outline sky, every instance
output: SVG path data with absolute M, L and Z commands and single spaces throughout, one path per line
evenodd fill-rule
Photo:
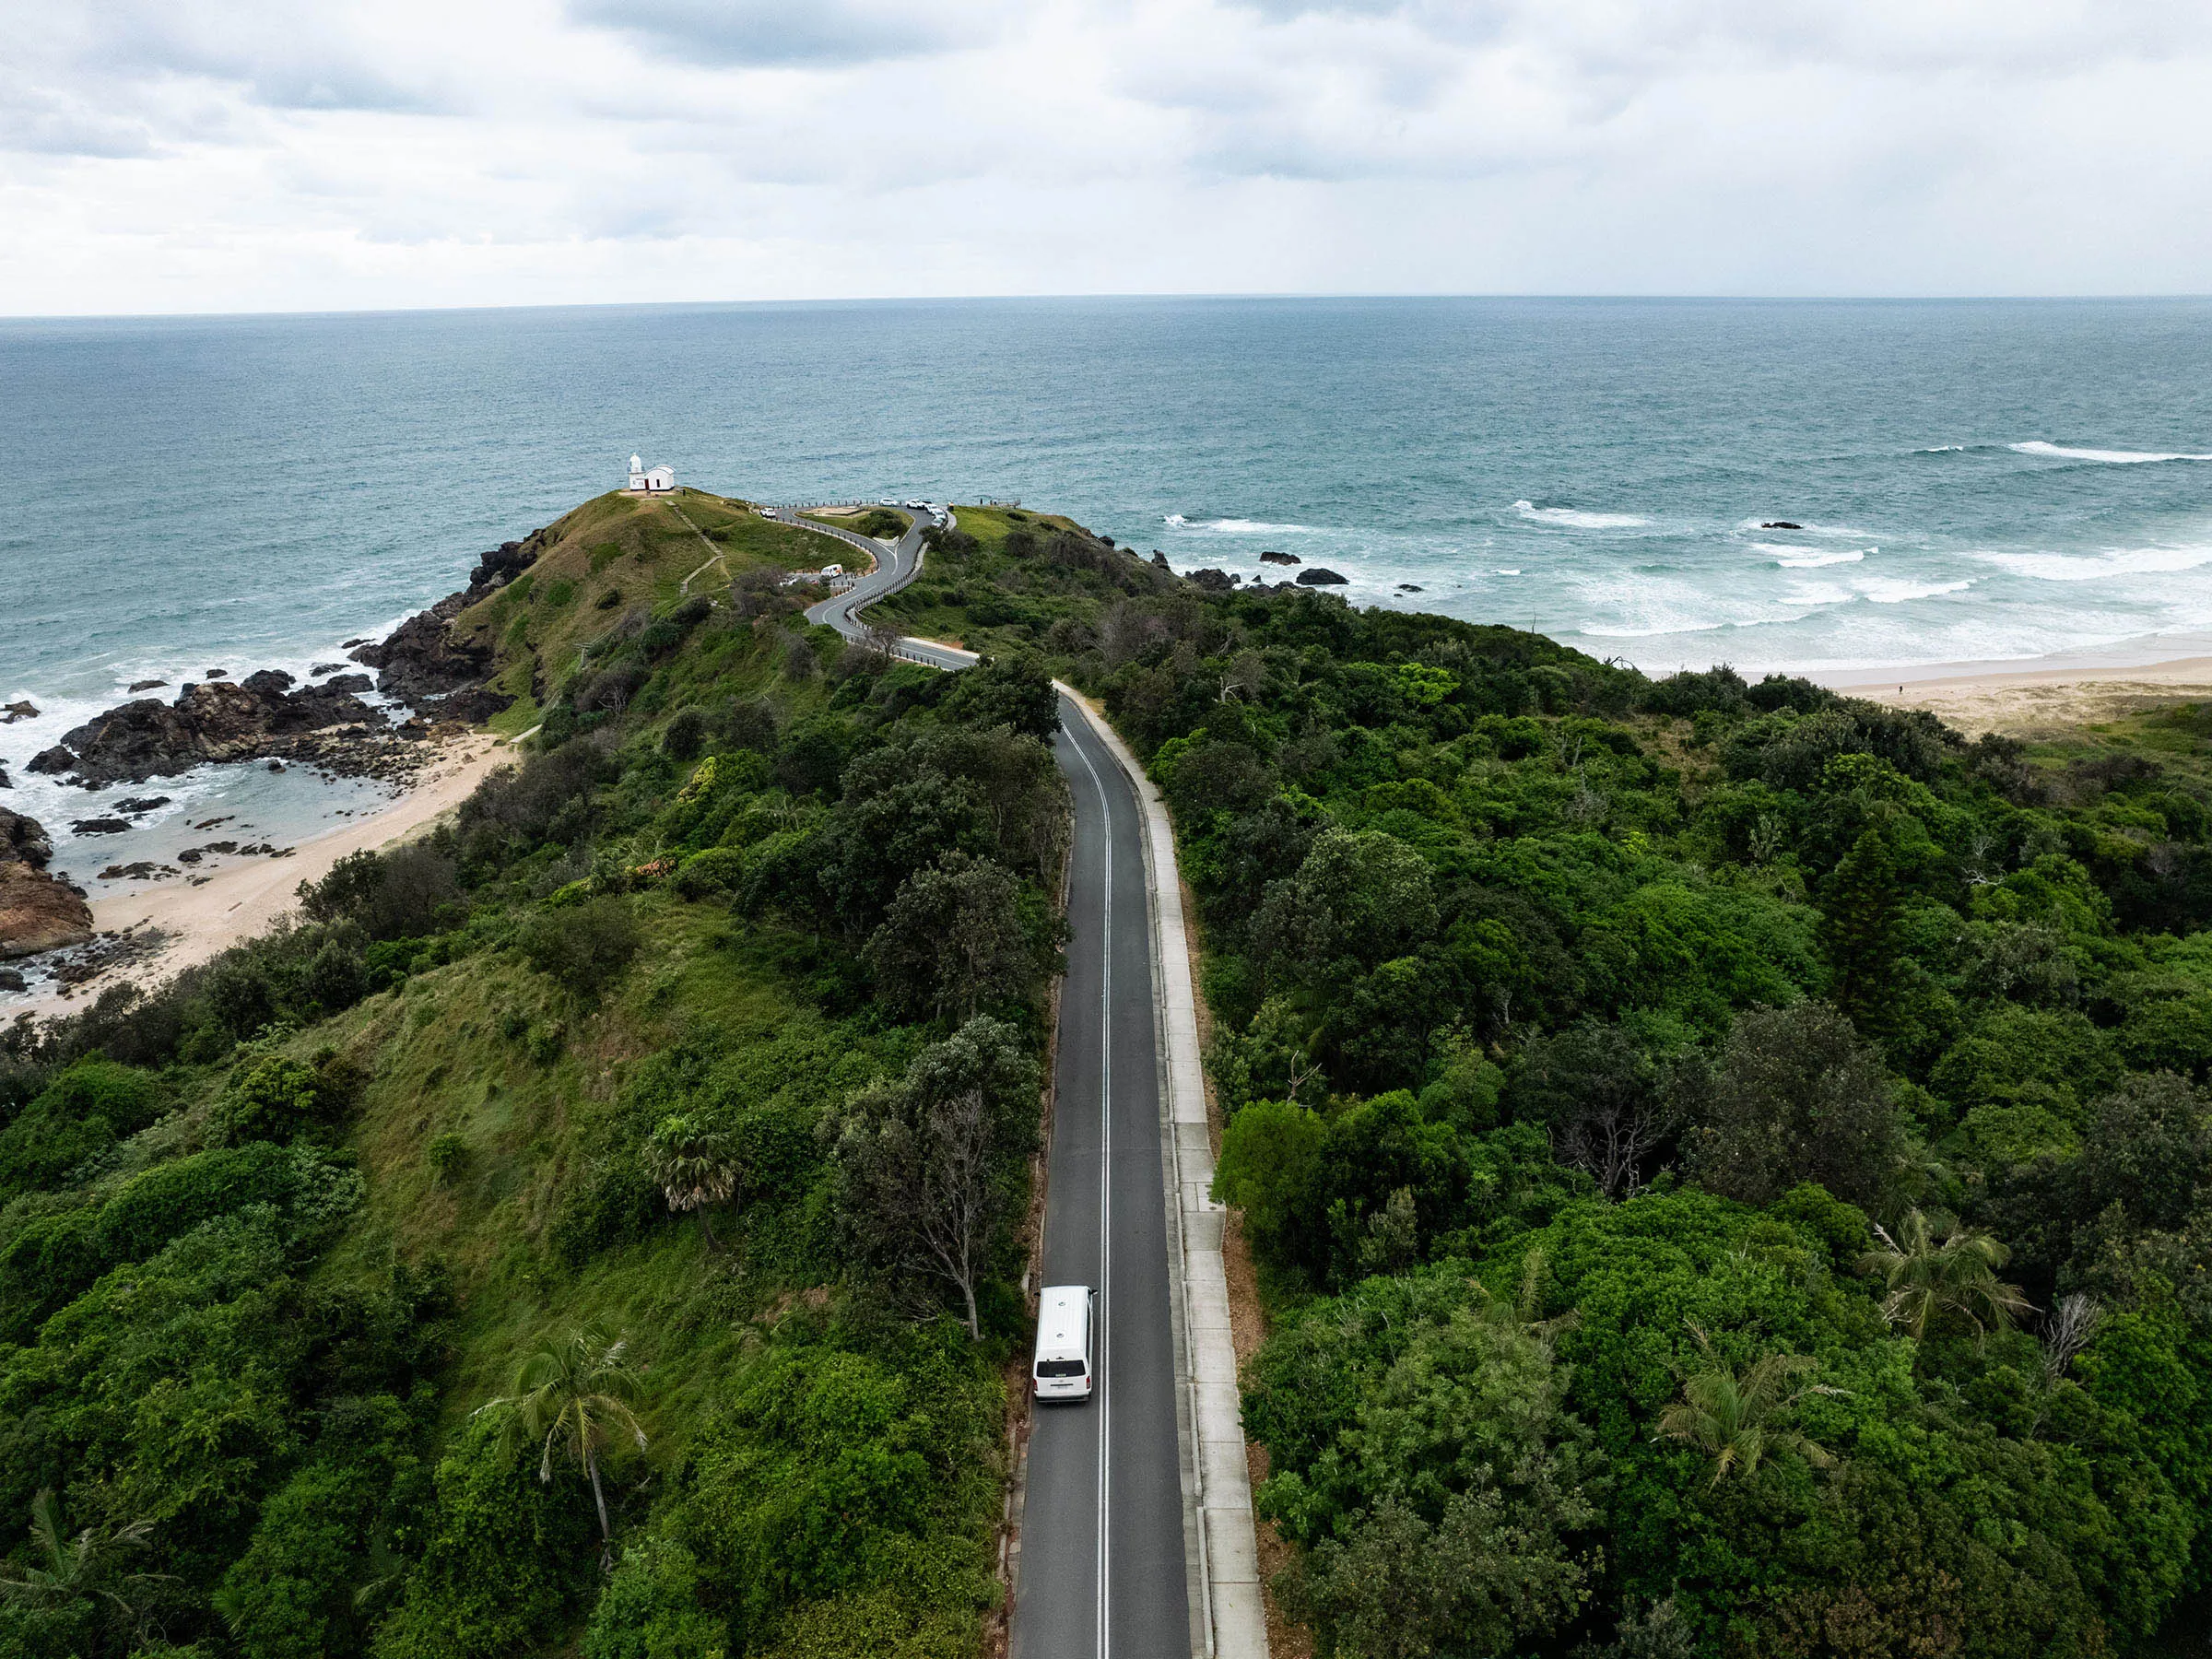
M 2192 0 L 96 0 L 0 1 L 0 314 L 232 312 L 908 296 L 1222 292 L 1861 295 L 2200 293 L 2212 290 L 2212 7 Z

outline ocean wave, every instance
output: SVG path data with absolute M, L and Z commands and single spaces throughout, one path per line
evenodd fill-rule
M 1908 580 L 1875 578 L 1859 583 L 1859 594 L 1870 603 L 1886 605 L 1937 596 L 1967 590 L 1975 584 L 1971 577 L 1945 582 L 1917 583 Z
M 1915 453 L 1929 454 L 1965 452 L 1969 446 L 1959 444 L 1948 444 L 1925 447 Z
M 2117 465 L 2176 462 L 2212 462 L 2212 453 L 2136 452 L 2061 446 L 2040 440 L 2008 444 L 2008 448 L 2017 453 L 2041 457 Z
M 1534 522 L 1582 529 L 1633 528 L 1648 525 L 1651 520 L 1635 514 L 1593 512 L 1566 508 L 1535 506 L 1530 500 L 1521 500 L 1513 503 L 1516 512 L 1524 519 Z
M 1878 547 L 1848 550 L 1822 551 L 1778 544 L 1753 543 L 1753 549 L 1768 556 L 1780 567 L 1790 569 L 1809 569 L 1864 560 L 1869 553 L 1878 553 Z
M 1512 569 L 1499 568 L 1496 573 L 1502 576 L 1518 576 L 1522 574 L 1521 569 L 1517 568 Z
M 1239 518 L 1222 518 L 1193 522 L 1182 514 L 1169 514 L 1162 523 L 1174 529 L 1221 535 L 1303 535 L 1319 533 L 1313 527 L 1296 524 L 1270 523 Z
M 2041 581 L 2083 582 L 2119 576 L 2171 573 L 2196 569 L 2212 562 L 2212 547 L 2180 547 L 2114 550 L 2088 556 L 2045 553 L 1991 553 L 1981 556 L 2009 573 Z

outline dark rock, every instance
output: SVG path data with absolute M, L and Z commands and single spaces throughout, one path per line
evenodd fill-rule
M 1206 592 L 1226 592 L 1236 586 L 1241 579 L 1220 570 L 1208 568 L 1185 572 L 1185 581 Z
M 20 992 L 27 989 L 27 982 L 22 972 L 10 969 L 0 969 L 0 992 Z
M 72 833 L 80 836 L 117 833 L 128 830 L 131 827 L 127 819 L 114 817 L 102 817 L 72 822 Z
M 64 748 L 47 753 L 68 757 L 45 770 L 75 772 L 78 782 L 93 785 L 145 780 L 181 772 L 204 762 L 264 758 L 276 747 L 298 735 L 341 726 L 382 726 L 384 718 L 349 693 L 324 685 L 287 692 L 292 677 L 279 671 L 263 671 L 242 684 L 212 680 L 186 686 L 172 705 L 148 698 L 130 701 L 64 735 Z
M 358 637 L 342 641 L 341 648 L 348 650 L 372 642 L 367 637 Z
M 0 808 L 0 958 L 23 956 L 83 943 L 91 937 L 91 913 L 82 896 L 45 870 L 52 854 L 51 839 L 38 821 Z
M 0 764 L 0 790 L 14 787 L 4 764 Z
M 171 797 L 164 796 L 128 797 L 117 804 L 116 810 L 129 816 L 136 816 L 153 811 L 171 803 Z
M 1163 553 L 1156 549 L 1152 555 L 1151 561 L 1154 567 L 1164 571 L 1170 569 L 1169 563 Z
M 1402 583 L 1397 585 L 1400 593 L 1420 593 L 1425 591 L 1419 584 Z
M 0 863 L 22 863 L 34 869 L 43 870 L 52 858 L 52 841 L 41 823 L 28 817 L 0 807 Z
M 478 641 L 459 641 L 451 637 L 450 623 L 471 602 L 468 593 L 451 594 L 428 610 L 407 619 L 385 641 L 353 652 L 353 660 L 379 670 L 378 689 L 420 712 L 433 708 L 444 714 L 443 700 L 461 691 L 481 688 L 493 665 L 490 646 Z M 484 718 L 480 715 L 457 715 L 462 718 Z M 498 703 L 503 709 L 512 698 Z
M 372 677 L 367 674 L 354 673 L 340 675 L 325 681 L 316 689 L 325 692 L 360 693 L 371 690 L 374 683 Z
M 103 880 L 137 879 L 158 879 L 177 875 L 178 871 L 171 866 L 143 860 L 125 865 L 112 865 L 101 871 L 98 878 Z
M 1298 585 L 1335 585 L 1346 584 L 1349 580 L 1342 575 L 1322 567 L 1311 567 L 1300 571 L 1296 580 Z
M 166 687 L 167 681 L 158 678 L 149 678 L 133 682 L 127 688 L 130 693 L 135 694 L 141 691 Z
M 273 773 L 281 773 L 286 770 L 282 761 L 276 759 L 270 759 L 266 764 L 266 770 Z
M 1795 531 L 1804 529 L 1802 524 L 1787 521 L 1773 521 L 1761 524 L 1761 529 Z
M 204 678 L 211 681 L 229 678 L 229 671 L 222 668 L 210 668 L 204 671 Z
M 340 672 L 345 665 L 343 663 L 316 664 L 310 668 L 311 677 L 319 678 L 324 676 Z
M 21 700 L 0 707 L 0 713 L 6 717 L 0 720 L 0 724 L 13 724 L 19 720 L 38 718 L 40 712 L 33 704 L 27 700 Z
M 511 541 L 481 555 L 470 577 L 470 589 L 488 589 L 505 585 L 535 562 L 538 553 L 537 537 L 534 535 L 526 541 Z
M 56 745 L 35 755 L 26 765 L 29 771 L 45 775 L 60 775 L 72 770 L 76 763 L 76 758 L 66 747 Z
M 1259 556 L 1262 562 L 1286 566 L 1297 566 L 1302 562 L 1300 557 L 1275 550 L 1265 550 Z

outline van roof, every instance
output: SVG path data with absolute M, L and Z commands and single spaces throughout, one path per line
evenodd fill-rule
M 1040 1298 L 1040 1312 L 1036 1351 L 1039 1358 L 1082 1358 L 1087 1347 L 1089 1288 L 1078 1285 L 1042 1288 Z

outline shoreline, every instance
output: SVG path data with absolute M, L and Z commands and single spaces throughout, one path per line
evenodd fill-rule
M 1971 739 L 1990 732 L 2015 737 L 2037 737 L 2071 726 L 2095 724 L 2158 706 L 2212 698 L 2212 654 L 2139 664 L 2074 664 L 2053 666 L 1940 664 L 1884 671 L 1867 670 L 1808 677 L 1840 693 L 1900 708 L 1927 710 Z
M 462 803 L 512 751 L 508 740 L 479 730 L 446 741 L 406 790 L 374 813 L 296 843 L 292 857 L 255 860 L 222 866 L 196 888 L 175 882 L 90 900 L 96 935 L 159 932 L 162 943 L 145 954 L 127 956 L 75 986 L 47 985 L 31 994 L 0 1002 L 0 1020 L 68 1017 L 119 982 L 151 987 L 249 937 L 259 935 L 295 906 L 299 883 L 321 879 L 341 858 L 358 851 L 381 849 L 418 835 Z

